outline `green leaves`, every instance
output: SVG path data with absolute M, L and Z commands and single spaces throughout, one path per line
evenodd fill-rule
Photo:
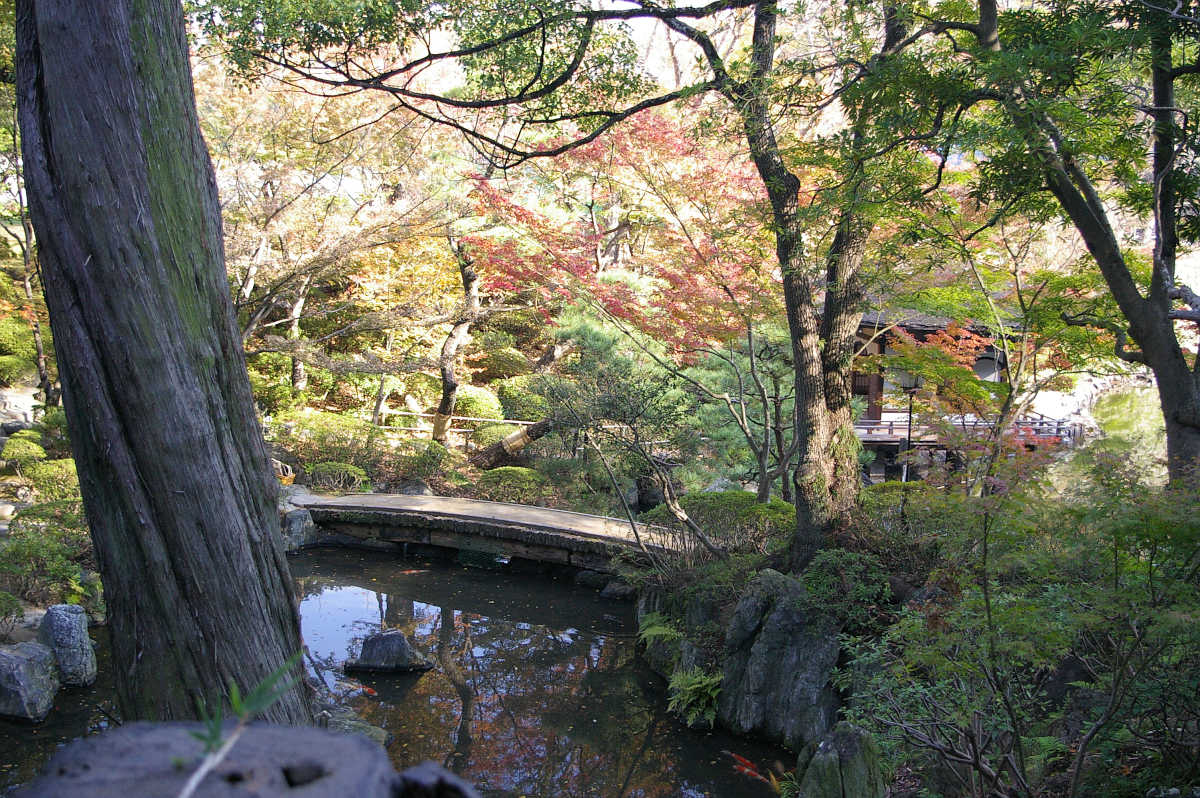
M 303 653 L 297 652 L 244 696 L 236 683 L 230 681 L 228 689 L 229 706 L 240 728 L 271 706 L 295 687 L 300 678 L 293 674 L 301 659 Z M 204 754 L 212 754 L 221 748 L 225 740 L 223 732 L 223 711 L 221 703 L 217 703 L 215 711 L 210 715 L 206 704 L 202 701 L 197 708 L 204 728 L 190 734 L 204 745 Z

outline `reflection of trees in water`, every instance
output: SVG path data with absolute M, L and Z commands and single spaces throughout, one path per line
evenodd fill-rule
M 456 660 L 465 655 L 471 646 L 470 625 L 463 624 L 463 647 L 457 654 L 454 650 L 455 614 L 451 608 L 441 608 L 440 613 L 437 655 L 442 674 L 449 680 L 458 695 L 461 705 L 454 747 L 443 760 L 443 765 L 457 773 L 461 773 L 469 762 L 472 744 L 471 725 L 475 693 Z
M 460 604 L 444 585 L 441 608 L 391 593 L 372 592 L 366 616 L 346 630 L 353 641 L 360 627 L 401 629 L 420 647 L 435 654 L 439 668 L 421 676 L 371 678 L 368 684 L 378 692 L 377 698 L 358 697 L 354 707 L 368 722 L 387 728 L 395 737 L 388 751 L 398 767 L 429 759 L 439 761 L 485 789 L 533 796 L 663 798 L 680 794 L 681 772 L 693 772 L 716 753 L 680 754 L 680 727 L 657 714 L 662 699 L 634 669 L 634 644 L 631 638 L 504 620 L 473 612 L 455 612 L 454 606 L 482 607 L 488 595 L 464 589 Z M 556 617 L 569 617 L 569 601 L 556 609 Z M 329 588 L 347 585 L 323 578 Z

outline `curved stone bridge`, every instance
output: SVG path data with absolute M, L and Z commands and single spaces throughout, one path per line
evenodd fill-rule
M 309 495 L 293 498 L 294 504 L 308 510 L 315 524 L 324 531 L 346 535 L 361 541 L 394 544 L 414 544 L 473 551 L 504 557 L 516 557 L 611 573 L 613 557 L 621 553 L 638 560 L 645 556 L 637 544 L 628 522 L 618 519 L 532 506 L 447 497 L 388 494 L 350 494 L 332 497 Z M 639 524 L 639 531 L 648 547 L 663 552 L 670 530 Z

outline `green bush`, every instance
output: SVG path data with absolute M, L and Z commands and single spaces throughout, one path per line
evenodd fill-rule
M 31 438 L 27 433 L 32 431 L 22 431 L 15 434 L 8 439 L 0 453 L 0 459 L 15 463 L 18 469 L 22 472 L 32 464 L 47 459 L 47 453 L 37 440 Z M 40 438 L 33 432 L 32 438 Z
M 530 373 L 533 365 L 524 354 L 512 346 L 500 346 L 479 351 L 470 358 L 477 374 L 477 378 L 488 382 L 499 379 L 509 378 Z
M 474 431 L 472 435 L 472 441 L 477 448 L 482 449 L 496 444 L 512 433 L 517 431 L 521 428 L 517 425 L 505 424 L 484 424 Z
M 400 457 L 400 477 L 427 481 L 443 474 L 451 457 L 449 450 L 440 443 L 433 441 L 427 441 L 417 452 Z
M 0 318 L 0 382 L 10 385 L 35 372 L 36 351 L 30 327 L 24 320 L 11 316 Z
M 0 590 L 0 639 L 6 639 L 23 616 L 23 609 L 19 599 L 6 591 Z
M 34 426 L 34 430 L 40 435 L 40 443 L 46 449 L 49 459 L 63 459 L 72 455 L 65 411 L 59 407 L 53 407 L 48 410 Z
M 528 468 L 505 466 L 483 472 L 477 481 L 476 486 L 479 497 L 487 500 L 527 504 L 536 504 L 544 500 L 548 494 L 546 480 L 540 473 Z
M 542 378 L 531 375 L 514 377 L 496 382 L 493 386 L 502 407 L 504 417 L 508 419 L 528 421 L 536 421 L 549 417 L 551 413 L 549 402 L 533 389 Z
M 884 612 L 884 606 L 891 597 L 891 590 L 887 580 L 888 575 L 879 559 L 870 554 L 837 549 L 823 549 L 816 555 L 803 574 L 803 580 L 814 609 L 834 615 L 850 633 L 859 633 L 877 626 Z
M 23 476 L 29 480 L 36 493 L 37 498 L 41 501 L 48 502 L 79 498 L 80 492 L 75 462 L 71 459 L 57 459 L 32 463 L 23 468 Z
M 379 428 L 364 420 L 338 414 L 311 410 L 305 410 L 280 416 L 271 424 L 274 442 L 292 454 L 305 466 L 323 462 L 335 462 L 353 465 L 373 475 L 381 461 L 390 451 Z
M 34 505 L 19 513 L 10 524 L 10 537 L 0 545 L 0 588 L 35 604 L 80 603 L 95 614 L 102 605 L 102 592 L 98 581 L 92 576 L 96 569 L 93 550 L 81 502 L 77 500 L 63 500 Z
M 766 503 L 759 503 L 753 493 L 741 490 L 689 493 L 679 498 L 680 507 L 716 542 L 731 551 L 765 551 L 770 539 L 785 540 L 791 535 L 795 522 L 795 511 L 793 506 L 777 498 L 772 498 Z M 667 526 L 678 526 L 677 521 L 664 504 L 642 515 L 646 522 Z
M 497 396 L 486 388 L 470 385 L 461 385 L 457 391 L 454 415 L 497 420 L 503 419 L 503 410 Z M 463 422 L 463 427 L 471 427 L 481 422 Z
M 264 414 L 272 416 L 289 411 L 303 404 L 305 396 L 293 390 L 291 383 L 291 358 L 283 353 L 269 352 L 255 355 L 247 359 L 247 370 L 254 399 Z
M 318 490 L 341 491 L 359 491 L 368 480 L 366 472 L 362 469 L 351 464 L 336 462 L 319 462 L 307 468 L 310 485 Z
M 682 716 L 690 727 L 698 726 L 711 727 L 716 717 L 717 704 L 721 690 L 722 675 L 718 673 L 709 673 L 697 667 L 692 669 L 675 671 L 670 680 L 668 708 Z

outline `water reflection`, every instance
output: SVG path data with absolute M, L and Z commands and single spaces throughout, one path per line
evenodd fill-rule
M 302 595 L 303 634 L 310 652 L 309 667 L 330 688 L 347 696 L 361 717 L 390 731 L 394 738 L 388 750 L 398 767 L 429 759 L 437 760 L 494 796 L 766 796 L 761 786 L 735 774 L 720 751 L 725 748 L 765 764 L 777 754 L 722 735 L 691 732 L 661 710 L 662 698 L 651 675 L 640 668 L 635 657 L 632 612 L 628 605 L 601 601 L 594 592 L 538 578 L 401 561 L 391 557 L 343 551 L 315 551 L 294 557 L 291 565 Z M 383 628 L 403 630 L 415 644 L 434 655 L 439 667 L 425 674 L 350 680 L 340 674 L 340 663 L 356 655 L 364 637 Z

